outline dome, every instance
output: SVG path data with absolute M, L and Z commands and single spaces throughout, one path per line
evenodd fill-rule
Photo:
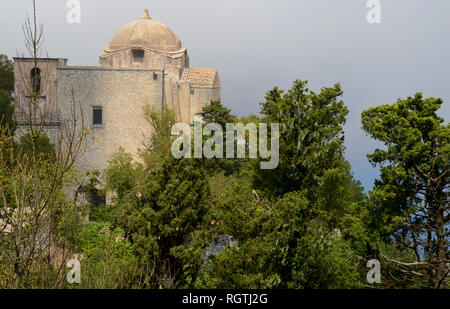
M 110 42 L 109 49 L 113 51 L 121 49 L 134 48 L 147 48 L 153 50 L 167 52 L 173 52 L 181 50 L 181 42 L 175 34 L 165 25 L 159 22 L 152 20 L 147 9 L 145 12 L 141 19 L 131 22 L 122 27 Z

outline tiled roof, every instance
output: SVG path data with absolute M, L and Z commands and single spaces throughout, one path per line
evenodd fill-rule
M 183 82 L 187 82 L 193 85 L 200 86 L 217 86 L 218 81 L 217 70 L 208 68 L 188 68 L 184 70 L 182 78 Z

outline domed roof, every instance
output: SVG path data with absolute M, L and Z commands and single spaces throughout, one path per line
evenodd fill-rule
M 159 51 L 170 52 L 174 52 L 181 49 L 181 42 L 178 38 L 168 27 L 161 23 L 151 19 L 147 9 L 141 19 L 129 23 L 122 27 L 110 42 L 109 49 L 113 51 L 116 50 L 135 47 L 146 48 Z

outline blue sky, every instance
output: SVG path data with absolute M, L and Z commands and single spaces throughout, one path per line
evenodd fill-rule
M 362 111 L 372 106 L 394 102 L 420 91 L 426 96 L 442 97 L 445 103 L 440 113 L 448 122 L 450 96 L 450 0 L 380 0 L 382 10 L 381 24 L 368 24 L 366 20 L 366 0 L 148 0 L 81 0 L 81 24 L 68 24 L 66 20 L 66 0 L 37 0 L 40 20 L 44 23 L 46 36 L 45 49 L 49 57 L 69 57 L 69 65 L 96 65 L 104 47 L 120 28 L 130 21 L 140 18 L 144 8 L 148 8 L 153 18 L 169 26 L 188 50 L 192 67 L 213 67 L 218 69 L 222 82 L 222 102 L 236 114 L 242 116 L 257 112 L 266 92 L 275 86 L 287 89 L 296 78 L 309 80 L 311 88 L 315 90 L 340 82 L 344 91 L 344 100 L 350 111 L 346 127 L 346 156 L 352 165 L 354 173 L 367 189 L 371 187 L 378 173 L 367 161 L 366 154 L 372 152 L 379 144 L 367 137 L 361 129 L 360 116 Z M 11 0 L 0 10 L 0 52 L 12 57 L 25 51 L 21 25 L 30 9 L 31 0 Z

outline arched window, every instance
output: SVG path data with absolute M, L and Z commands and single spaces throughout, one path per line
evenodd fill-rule
M 41 70 L 38 68 L 33 68 L 30 73 L 31 79 L 32 89 L 33 93 L 39 93 L 41 90 Z

